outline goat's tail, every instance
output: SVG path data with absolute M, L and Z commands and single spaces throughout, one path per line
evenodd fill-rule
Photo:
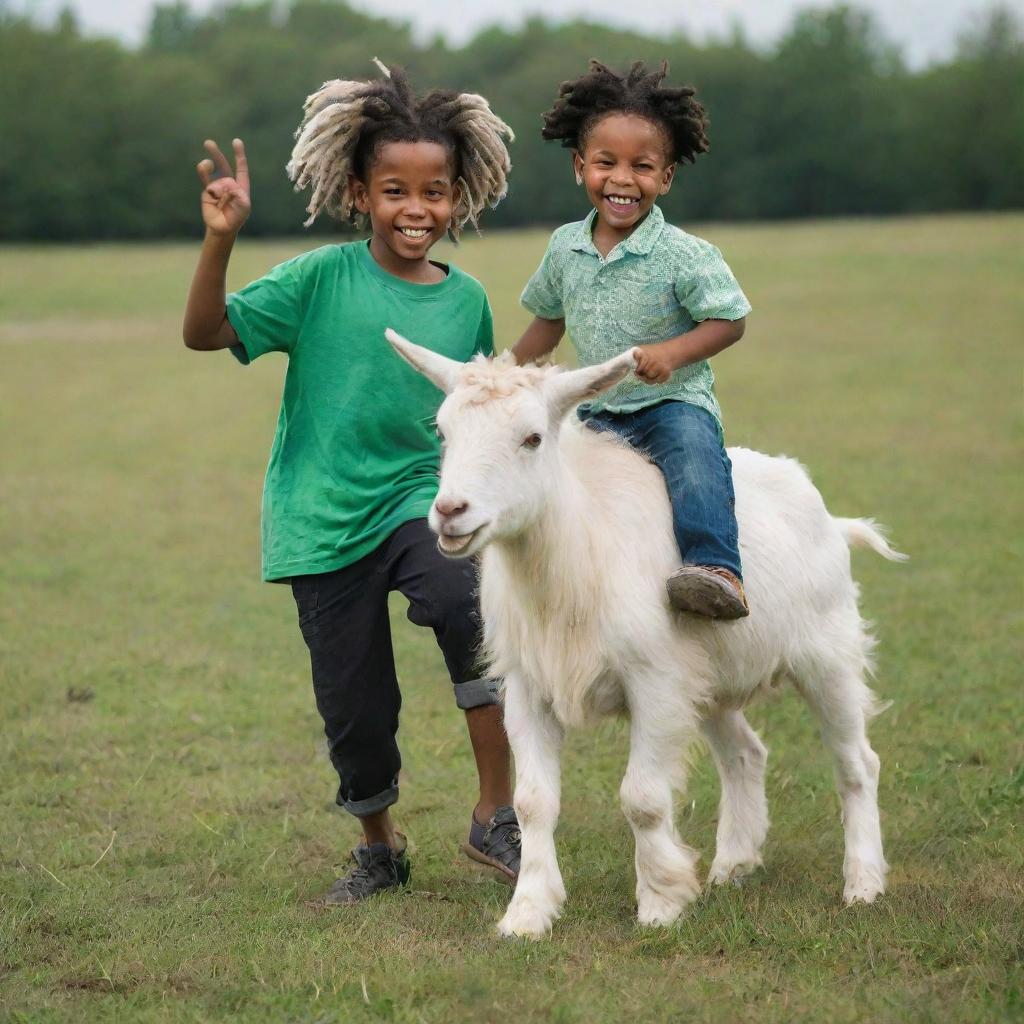
M 908 560 L 909 556 L 892 548 L 885 537 L 883 528 L 870 518 L 847 518 L 833 517 L 849 547 L 868 547 L 888 560 L 900 562 Z

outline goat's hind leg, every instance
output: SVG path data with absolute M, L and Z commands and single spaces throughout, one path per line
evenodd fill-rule
M 767 751 L 741 711 L 733 709 L 721 709 L 713 712 L 700 724 L 720 777 L 721 793 L 715 855 L 708 877 L 709 884 L 723 884 L 730 881 L 738 881 L 758 868 L 762 863 L 761 851 L 769 825 L 765 783 Z
M 841 800 L 845 840 L 844 875 L 844 899 L 846 903 L 861 902 L 870 903 L 884 891 L 887 867 L 883 852 L 877 794 L 881 762 L 867 739 L 866 722 L 875 705 L 874 696 L 864 681 L 861 672 L 844 665 L 831 665 L 831 671 L 819 670 L 810 677 L 803 675 L 798 682 L 799 689 L 819 719 L 823 740 L 833 756 L 837 786 Z
M 620 788 L 621 805 L 635 837 L 636 893 L 639 923 L 643 925 L 670 925 L 699 893 L 700 887 L 695 868 L 697 854 L 680 839 L 673 820 L 673 787 L 683 782 L 685 746 L 694 731 L 684 722 L 688 716 L 676 716 L 670 708 L 645 703 L 631 708 L 630 754 L 626 772 Z

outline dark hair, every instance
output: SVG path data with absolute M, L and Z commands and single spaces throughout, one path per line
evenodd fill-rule
M 614 113 L 631 114 L 645 118 L 663 129 L 672 162 L 692 163 L 696 156 L 710 148 L 706 133 L 709 122 L 703 107 L 696 99 L 696 91 L 692 86 L 664 87 L 662 83 L 668 72 L 667 62 L 662 62 L 657 70 L 651 71 L 642 60 L 634 62 L 627 73 L 619 74 L 595 59 L 591 59 L 589 71 L 578 78 L 561 83 L 558 98 L 551 109 L 544 114 L 543 139 L 560 140 L 563 146 L 580 151 L 585 147 L 588 134 L 600 119 Z
M 460 197 L 453 213 L 451 233 L 455 236 L 467 221 L 475 225 L 485 205 L 495 206 L 506 193 L 510 162 L 504 139 L 513 139 L 512 129 L 493 113 L 483 96 L 436 89 L 417 97 L 403 68 L 387 67 L 375 59 L 384 77 L 373 81 L 330 81 L 306 100 L 303 120 L 296 133 L 296 142 L 287 170 L 297 190 L 312 187 L 307 226 L 323 210 L 354 222 L 361 221 L 349 183 L 350 174 L 363 181 L 380 147 L 390 142 L 438 142 L 450 151 Z

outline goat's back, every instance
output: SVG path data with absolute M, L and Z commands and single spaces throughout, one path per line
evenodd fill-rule
M 749 618 L 721 623 L 671 611 L 664 581 L 680 561 L 664 479 L 655 466 L 616 437 L 566 423 L 561 445 L 582 503 L 567 522 L 553 517 L 540 526 L 532 543 L 484 552 L 482 597 L 489 644 L 499 671 L 518 670 L 538 683 L 568 721 L 580 721 L 591 710 L 614 706 L 614 699 L 588 699 L 587 688 L 608 689 L 608 680 L 642 663 L 706 679 L 692 679 L 692 696 L 740 704 L 757 689 L 793 672 L 796 664 L 814 657 L 823 642 L 863 659 L 864 641 L 845 539 L 803 467 L 796 460 L 730 447 L 744 580 L 752 612 Z

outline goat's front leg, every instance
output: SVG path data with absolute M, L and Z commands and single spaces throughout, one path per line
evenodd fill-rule
M 552 712 L 531 703 L 520 678 L 508 675 L 505 681 L 505 725 L 515 762 L 516 778 L 514 801 L 522 836 L 522 851 L 520 873 L 510 905 L 498 925 L 498 933 L 507 936 L 541 937 L 548 933 L 565 900 L 565 891 L 557 861 L 554 838 L 560 807 L 560 759 L 563 731 Z
M 657 699 L 662 688 L 655 684 L 637 689 L 644 699 L 631 702 L 630 756 L 620 792 L 623 811 L 633 830 L 636 846 L 635 862 L 637 879 L 636 893 L 639 923 L 643 925 L 667 925 L 676 920 L 685 907 L 699 895 L 700 886 L 695 869 L 697 854 L 680 839 L 673 820 L 673 787 L 683 785 L 685 747 L 692 734 L 691 714 Z

